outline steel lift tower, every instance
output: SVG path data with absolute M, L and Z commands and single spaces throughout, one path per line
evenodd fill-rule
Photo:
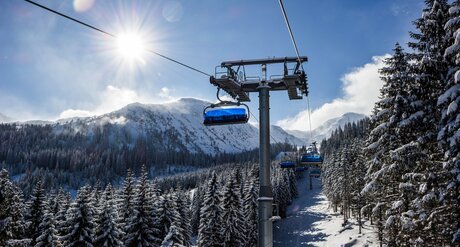
M 258 247 L 269 247 L 273 246 L 272 208 L 273 198 L 270 177 L 270 138 L 269 91 L 277 91 L 286 90 L 290 100 L 301 99 L 303 95 L 308 96 L 308 90 L 307 79 L 302 63 L 307 62 L 308 58 L 305 56 L 301 57 L 286 57 L 265 59 L 230 61 L 222 62 L 220 66 L 216 67 L 216 71 L 215 76 L 210 78 L 210 82 L 226 92 L 239 102 L 246 102 L 250 101 L 249 92 L 259 92 L 259 130 L 260 134 L 259 169 L 259 178 L 260 182 L 258 204 L 258 231 L 259 235 L 258 242 Z M 284 68 L 283 75 L 267 77 L 267 64 L 284 64 Z M 262 77 L 247 77 L 245 73 L 245 66 L 256 65 L 261 66 L 262 73 Z M 218 68 L 225 71 L 223 72 L 217 72 Z

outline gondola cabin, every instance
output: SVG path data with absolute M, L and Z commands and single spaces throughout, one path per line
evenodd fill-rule
M 204 112 L 204 125 L 209 126 L 216 125 L 239 124 L 247 123 L 249 118 L 246 108 L 220 108 L 208 110 Z
M 280 168 L 295 168 L 296 165 L 294 161 L 283 161 L 279 163 Z

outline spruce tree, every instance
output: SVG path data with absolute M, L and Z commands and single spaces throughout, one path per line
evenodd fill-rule
M 67 234 L 61 237 L 61 240 L 65 246 L 87 246 L 89 247 L 94 246 L 94 212 L 93 204 L 91 201 L 91 186 L 83 186 L 78 192 L 77 196 L 76 201 L 72 203 L 68 211 L 68 215 L 65 222 L 63 226 Z
M 444 55 L 449 67 L 443 94 L 438 99 L 438 106 L 441 113 L 440 130 L 438 134 L 438 142 L 444 153 L 444 162 L 443 167 L 444 171 L 444 177 L 441 185 L 443 197 L 441 199 L 442 203 L 438 209 L 438 217 L 442 218 L 442 237 L 453 245 L 460 245 L 460 224 L 458 220 L 460 217 L 460 208 L 458 200 L 460 196 L 460 183 L 458 179 L 460 175 L 460 140 L 459 136 L 460 130 L 460 121 L 459 117 L 460 113 L 460 1 L 456 0 L 452 4 L 449 10 L 449 16 L 445 28 L 446 33 L 451 39 L 450 45 L 445 51 Z
M 148 186 L 149 182 L 147 176 L 147 172 L 145 166 L 142 166 L 141 176 L 139 180 L 135 191 L 134 206 L 134 215 L 130 219 L 129 223 L 126 227 L 126 235 L 125 246 L 136 247 L 144 247 L 155 246 L 155 243 L 161 242 L 161 239 L 158 238 L 158 232 L 154 232 L 155 228 L 153 226 L 154 223 L 152 219 L 153 204 L 151 195 L 149 192 Z
M 134 214 L 134 201 L 135 191 L 134 176 L 131 170 L 132 169 L 128 169 L 126 177 L 123 182 L 122 190 L 120 190 L 118 210 L 119 210 L 119 222 L 121 230 L 126 233 L 128 230 L 127 228 Z
M 221 220 L 222 209 L 220 205 L 220 202 L 218 186 L 217 175 L 213 172 L 210 180 L 207 185 L 203 203 L 203 207 L 201 209 L 201 214 L 200 225 L 198 235 L 198 247 L 213 247 L 222 246 L 221 223 L 220 218 Z
M 440 205 L 441 189 L 438 182 L 442 177 L 441 153 L 436 143 L 437 129 L 441 116 L 436 107 L 438 99 L 442 92 L 448 70 L 447 62 L 444 57 L 445 51 L 449 44 L 444 27 L 448 17 L 448 5 L 446 0 L 427 0 L 422 17 L 414 22 L 419 33 L 411 33 L 411 37 L 416 41 L 409 43 L 409 46 L 415 49 L 414 60 L 414 71 L 416 80 L 414 86 L 408 89 L 409 94 L 413 97 L 411 104 L 413 108 L 412 113 L 407 119 L 411 130 L 415 132 L 417 137 L 414 141 L 420 147 L 418 156 L 427 158 L 417 163 L 412 172 L 419 174 L 420 178 L 414 185 L 419 188 L 419 195 L 413 201 L 410 206 L 414 213 L 414 228 L 411 232 L 413 236 L 408 240 L 413 243 L 422 242 L 426 245 L 438 245 L 437 237 L 442 231 L 439 218 L 435 217 L 430 217 Z
M 258 200 L 257 202 L 258 196 L 258 187 L 257 189 L 254 182 L 254 178 L 250 179 L 252 180 L 246 182 L 246 185 L 244 189 L 243 207 L 244 225 L 244 246 L 249 247 L 256 246 L 258 239 Z
M 223 247 L 240 246 L 244 246 L 244 241 L 243 236 L 244 234 L 242 226 L 243 226 L 243 217 L 241 207 L 241 198 L 239 198 L 239 188 L 236 184 L 236 173 L 234 173 L 228 180 L 226 184 L 223 189 L 222 196 L 221 204 L 222 212 L 222 225 L 221 234 L 223 242 Z
M 44 215 L 42 221 L 39 226 L 41 230 L 41 232 L 40 236 L 36 239 L 36 242 L 35 247 L 58 247 L 63 246 L 59 240 L 58 232 L 55 227 L 55 222 L 53 214 L 51 213 L 49 209 L 44 210 Z
M 123 246 L 122 237 L 122 233 L 116 221 L 117 220 L 116 207 L 114 201 L 114 196 L 112 186 L 108 185 L 105 190 L 101 202 L 101 207 L 98 215 L 99 223 L 96 228 L 94 246 L 112 247 Z
M 37 243 L 37 239 L 41 234 L 40 224 L 43 220 L 44 212 L 45 212 L 46 202 L 45 195 L 41 180 L 39 180 L 36 185 L 33 191 L 29 205 L 29 213 L 27 219 L 29 222 L 28 232 L 28 236 L 30 236 L 31 240 L 31 245 L 33 246 Z

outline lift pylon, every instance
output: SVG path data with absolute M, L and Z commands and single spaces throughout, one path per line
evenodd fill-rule
M 301 57 L 286 57 L 266 59 L 243 60 L 233 61 L 223 61 L 221 65 L 216 67 L 215 75 L 210 77 L 210 83 L 225 91 L 232 97 L 239 102 L 246 102 L 250 101 L 249 92 L 259 92 L 259 131 L 260 135 L 259 162 L 259 178 L 260 182 L 258 204 L 258 231 L 259 235 L 258 242 L 258 247 L 273 247 L 272 206 L 273 198 L 270 180 L 270 134 L 269 105 L 269 92 L 284 90 L 288 92 L 288 96 L 290 100 L 302 99 L 303 95 L 307 96 L 308 92 L 307 77 L 301 66 L 303 62 L 307 62 L 308 58 L 305 56 Z M 267 64 L 284 64 L 283 72 L 281 76 L 273 76 L 267 77 Z M 261 65 L 262 73 L 262 77 L 247 76 L 245 66 L 250 66 L 253 65 Z M 223 70 L 223 72 L 218 72 L 218 70 Z

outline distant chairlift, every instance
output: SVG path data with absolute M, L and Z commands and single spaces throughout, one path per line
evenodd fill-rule
M 301 173 L 299 172 L 303 172 L 307 169 L 303 166 L 298 166 L 300 167 L 296 167 L 295 170 L 295 171 Z
M 322 156 L 319 153 L 316 146 L 316 142 L 313 142 L 307 149 L 306 153 L 304 153 L 301 157 L 301 164 L 306 165 L 314 165 L 318 166 L 322 164 L 323 160 Z
M 285 152 L 283 157 L 281 157 L 281 162 L 279 164 L 280 168 L 296 168 L 296 163 L 292 157 Z

